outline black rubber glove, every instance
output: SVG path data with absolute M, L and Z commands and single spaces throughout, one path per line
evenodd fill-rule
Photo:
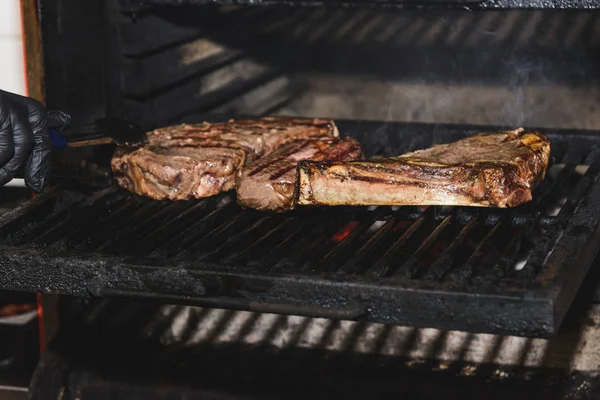
M 36 100 L 0 90 L 0 185 L 4 185 L 14 178 L 18 171 L 22 170 L 26 185 L 35 192 L 41 191 L 48 176 L 50 164 L 51 143 L 47 127 L 46 111 L 43 105 Z

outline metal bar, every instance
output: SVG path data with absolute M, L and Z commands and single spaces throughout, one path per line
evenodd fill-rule
M 547 207 L 552 199 L 552 195 L 557 196 L 561 195 L 565 191 L 564 187 L 574 173 L 576 168 L 576 164 L 565 164 L 564 166 L 556 178 L 552 182 L 549 188 L 536 200 L 534 204 L 538 207 Z
M 186 205 L 181 202 L 177 202 L 171 203 L 162 201 L 161 205 L 156 207 L 159 211 L 145 218 L 136 218 L 133 223 L 129 225 L 124 229 L 120 230 L 116 235 L 112 236 L 110 241 L 99 247 L 98 250 L 105 250 L 116 254 L 121 253 L 121 249 L 131 249 L 140 243 L 140 239 L 148 230 L 152 230 L 156 225 L 160 225 L 163 221 L 171 219 L 168 217 L 174 214 L 176 215 L 181 213 L 182 209 L 185 210 Z
M 321 259 L 317 268 L 322 271 L 332 271 L 337 269 L 337 258 L 345 254 L 348 248 L 360 238 L 372 224 L 372 221 L 364 222 L 366 221 L 360 221 L 357 226 L 338 243 Z
M 194 258 L 200 256 L 203 249 L 211 249 L 219 245 L 222 241 L 227 240 L 222 236 L 232 228 L 236 230 L 241 229 L 247 224 L 252 222 L 256 217 L 256 215 L 250 215 L 253 213 L 238 213 L 233 218 L 229 218 L 222 222 L 213 229 L 197 240 L 193 243 L 189 243 L 190 247 L 181 250 L 183 251 L 176 257 L 181 258 Z
M 288 252 L 289 248 L 298 242 L 301 238 L 305 237 L 311 226 L 306 218 L 299 218 L 297 225 L 295 225 L 295 230 L 292 226 L 293 231 L 283 236 L 283 240 L 277 244 L 275 246 L 272 250 L 253 260 L 250 260 L 249 263 L 254 266 L 264 266 L 268 268 L 276 265 L 284 255 Z
M 480 259 L 483 258 L 485 246 L 489 241 L 491 237 L 495 235 L 495 234 L 503 223 L 503 221 L 500 221 L 492 228 L 480 242 L 470 257 L 466 261 L 466 262 L 455 269 L 450 271 L 445 275 L 444 280 L 448 280 L 456 282 L 462 285 L 464 285 L 473 273 Z
M 496 279 L 506 278 L 506 286 L 522 285 L 530 280 L 533 274 L 532 272 L 510 269 L 515 265 L 524 237 L 530 237 L 536 227 L 547 229 L 551 228 L 551 225 L 542 223 L 544 216 L 539 211 L 536 217 L 509 242 L 497 263 L 487 273 Z M 550 206 L 555 197 L 565 194 L 566 190 L 565 185 L 569 180 L 577 168 L 575 164 L 560 164 L 561 170 L 548 188 L 533 202 L 526 206 L 528 211 L 543 210 Z M 479 285 L 487 283 L 494 278 L 485 280 L 475 277 L 475 281 Z M 553 218 L 554 223 L 557 218 Z
M 568 198 L 556 217 L 557 223 L 546 231 L 542 240 L 536 247 L 523 269 L 523 274 L 528 273 L 534 276 L 542 267 L 544 261 L 560 236 L 569 220 L 571 219 L 581 201 L 600 173 L 600 159 L 598 159 L 588 169 Z
M 443 220 L 425 240 L 411 257 L 402 265 L 393 272 L 393 276 L 397 276 L 401 273 L 405 278 L 413 278 L 421 267 L 420 264 L 420 258 L 436 241 L 452 220 L 453 216 L 449 215 Z
M 9 212 L 5 213 L 0 216 L 0 240 L 4 240 L 10 235 L 22 229 L 33 220 L 37 220 L 42 218 L 49 213 L 51 213 L 50 209 L 55 205 L 59 192 L 58 188 L 52 192 L 43 196 L 39 196 Z
M 573 0 L 566 2 L 555 0 L 551 0 L 542 3 L 532 0 L 454 0 L 442 2 L 436 0 L 418 1 L 413 0 L 401 1 L 396 1 L 374 2 L 371 0 L 361 0 L 353 2 L 341 0 L 328 0 L 324 1 L 310 0 L 285 2 L 281 0 L 241 0 L 236 4 L 253 5 L 251 6 L 264 5 L 274 5 L 278 4 L 287 5 L 295 4 L 305 6 L 330 6 L 361 5 L 376 7 L 390 7 L 393 9 L 411 9 L 416 6 L 424 9 L 445 7 L 452 9 L 462 6 L 466 7 L 469 11 L 478 10 L 507 9 L 550 9 L 554 10 L 563 9 L 599 9 L 600 5 L 593 0 Z M 177 4 L 207 5 L 215 2 L 210 0 L 179 0 Z M 161 5 L 172 4 L 173 0 L 145 0 L 143 4 L 154 4 Z M 218 3 L 231 4 L 222 0 Z
M 480 217 L 474 217 L 463 228 L 455 239 L 450 244 L 446 250 L 441 255 L 429 268 L 423 277 L 424 280 L 435 281 L 440 280 L 451 267 L 455 259 L 457 253 L 466 238 L 471 232 L 474 229 L 480 224 Z
M 95 296 L 104 297 L 120 297 L 137 298 L 153 300 L 159 300 L 167 303 L 197 305 L 197 306 L 223 309 L 242 310 L 263 313 L 268 313 L 290 315 L 305 316 L 317 318 L 325 318 L 347 320 L 355 320 L 362 316 L 367 312 L 364 306 L 356 301 L 350 301 L 345 305 L 337 307 L 316 307 L 304 305 L 271 303 L 255 301 L 242 298 L 222 297 L 194 297 L 154 293 L 140 292 L 108 288 L 99 288 L 92 291 Z
M 400 236 L 373 267 L 369 268 L 366 272 L 367 275 L 371 277 L 376 277 L 387 276 L 389 273 L 391 258 L 396 254 L 421 226 L 427 217 L 423 214 L 419 219 L 412 223 L 410 227 Z
M 102 211 L 110 213 L 115 212 L 120 208 L 126 206 L 130 201 L 133 195 L 122 192 L 108 192 L 103 196 L 94 201 L 89 207 L 66 218 L 60 223 L 50 228 L 42 235 L 35 239 L 35 243 L 49 245 L 57 242 L 63 239 L 69 234 L 83 230 L 87 227 L 89 222 L 95 219 Z M 108 202 L 107 199 L 111 199 L 111 203 Z
M 32 224 L 31 227 L 23 229 L 21 234 L 13 239 L 13 243 L 17 246 L 21 244 L 30 242 L 38 236 L 43 234 L 53 227 L 62 223 L 69 214 L 76 213 L 84 207 L 86 202 L 84 198 L 79 200 L 70 205 L 69 209 L 64 209 L 55 213 L 48 218 L 36 224 Z
M 133 197 L 128 197 L 124 202 L 111 209 L 106 209 L 105 211 L 110 213 L 110 216 L 103 221 L 102 220 L 103 214 L 101 209 L 98 210 L 98 214 L 93 216 L 89 215 L 89 220 L 102 221 L 101 223 L 106 223 L 126 215 L 135 210 L 135 208 L 141 206 L 133 200 Z M 94 224 L 89 224 L 85 225 L 81 225 L 74 230 L 68 233 L 66 237 L 58 239 L 65 242 L 67 247 L 71 248 L 77 246 L 88 239 L 96 230 L 97 226 Z
M 569 143 L 565 153 L 560 163 L 567 164 L 572 164 L 577 165 L 583 160 L 585 152 L 589 149 L 587 141 L 580 139 L 574 139 Z
M 339 272 L 348 273 L 354 273 L 359 271 L 367 256 L 380 242 L 390 231 L 397 223 L 397 218 L 393 217 L 384 223 L 384 224 L 353 256 L 349 258 L 339 270 Z
M 324 254 L 330 250 L 336 243 L 332 238 L 342 227 L 355 220 L 355 214 L 345 215 L 337 210 L 328 219 L 322 218 L 322 214 L 313 216 L 307 223 L 307 227 L 313 230 L 307 230 L 303 236 L 289 248 L 289 252 L 279 260 L 277 267 L 286 269 L 297 268 L 302 271 L 309 271 L 315 264 L 320 262 Z
M 512 238 L 508 244 L 497 262 L 488 273 L 500 279 L 506 277 L 509 285 L 526 282 L 526 280 L 520 278 L 520 272 L 510 268 L 515 265 L 525 237 L 532 234 L 533 229 L 535 228 L 535 224 L 531 224 L 530 228 L 522 230 L 519 234 Z M 519 281 L 521 282 L 515 282 L 515 280 Z
M 155 250 L 154 254 L 163 253 L 166 258 L 170 258 L 179 253 L 188 247 L 199 238 L 206 235 L 206 231 L 212 228 L 216 222 L 217 223 L 228 217 L 223 214 L 233 206 L 233 202 L 228 202 L 222 206 L 218 206 L 207 214 L 196 221 L 191 221 L 192 223 L 188 227 L 175 232 L 171 239 L 166 242 Z
M 256 221 L 246 228 L 241 230 L 241 231 L 230 236 L 221 244 L 219 245 L 213 250 L 195 257 L 193 256 L 195 260 L 204 260 L 208 259 L 217 258 L 224 255 L 225 252 L 232 251 L 233 246 L 240 245 L 244 238 L 253 233 L 257 229 L 267 223 L 270 217 L 262 217 Z M 239 251 L 233 251 L 234 257 Z M 239 246 L 243 248 L 243 245 Z
M 270 228 L 261 236 L 254 241 L 243 248 L 237 253 L 227 256 L 226 261 L 231 262 L 240 262 L 245 263 L 247 260 L 252 259 L 256 250 L 264 252 L 268 250 L 269 243 L 273 242 L 275 239 L 275 234 L 283 230 L 283 228 L 290 226 L 297 222 L 295 216 L 290 218 L 287 218 L 280 221 Z
M 120 252 L 133 253 L 144 256 L 153 251 L 157 248 L 175 233 L 181 232 L 186 229 L 191 224 L 201 219 L 199 214 L 205 212 L 208 204 L 208 200 L 202 200 L 190 206 L 182 212 L 170 218 L 152 231 L 148 232 L 140 238 L 141 243 L 134 247 L 133 246 L 128 249 L 121 249 Z
M 97 230 L 75 246 L 76 249 L 85 251 L 98 250 L 106 243 L 113 243 L 115 240 L 115 232 L 122 232 L 123 227 L 136 226 L 147 218 L 158 209 L 165 207 L 164 203 L 148 201 L 144 201 L 139 203 L 138 207 L 130 212 L 124 213 L 120 215 L 113 215 L 106 219 Z

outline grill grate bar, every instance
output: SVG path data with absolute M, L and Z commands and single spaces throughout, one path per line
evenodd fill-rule
M 505 222 L 499 221 L 485 236 L 479 243 L 470 257 L 461 265 L 457 268 L 449 271 L 444 277 L 444 280 L 455 282 L 462 286 L 466 285 L 467 281 L 474 272 L 481 258 L 484 257 L 486 246 L 490 241 L 491 239 Z
M 337 269 L 339 258 L 345 254 L 347 255 L 346 250 L 350 248 L 352 244 L 356 243 L 361 236 L 365 233 L 371 224 L 365 221 L 360 221 L 357 226 L 331 249 L 321 260 L 319 264 L 319 269 L 325 271 L 334 271 Z
M 535 201 L 535 208 L 540 208 L 545 209 L 550 206 L 551 206 L 553 201 L 565 193 L 567 189 L 567 185 L 570 179 L 573 175 L 575 171 L 576 165 L 574 164 L 565 164 L 561 171 L 546 192 L 543 193 L 538 200 Z M 530 208 L 534 208 L 533 206 Z
M 300 218 L 297 226 L 296 224 L 296 229 L 292 229 L 287 235 L 283 235 L 283 240 L 274 246 L 272 250 L 266 252 L 257 258 L 255 262 L 249 261 L 250 265 L 255 266 L 263 265 L 269 267 L 284 263 L 285 254 L 290 252 L 289 249 L 295 245 L 298 241 L 307 236 L 311 228 L 308 220 Z
M 320 261 L 322 258 L 318 256 L 326 251 L 331 244 L 331 239 L 339 229 L 341 222 L 337 217 L 321 225 L 312 220 L 309 226 L 304 237 L 300 237 L 298 241 L 289 248 L 290 250 L 288 254 L 281 258 L 279 265 L 283 268 L 289 269 L 292 268 L 298 268 L 302 271 L 310 270 L 314 262 L 312 260 Z M 319 252 L 320 246 L 323 246 L 323 250 Z
M 419 229 L 423 224 L 427 217 L 424 215 L 410 225 L 410 227 L 398 238 L 377 263 L 375 263 L 373 267 L 368 269 L 366 273 L 371 277 L 376 277 L 387 276 L 390 269 L 393 256 L 398 252 Z
M 578 165 L 583 161 L 586 150 L 589 150 L 587 141 L 578 139 L 575 139 L 567 146 L 566 151 L 561 161 L 562 164 L 571 164 Z
M 45 232 L 40 232 L 40 235 L 32 240 L 36 244 L 40 244 L 48 246 L 64 239 L 68 234 L 85 226 L 102 212 L 110 212 L 132 198 L 132 195 L 122 192 L 115 193 L 112 189 L 93 202 L 90 206 L 85 209 L 79 210 L 46 230 Z
M 102 215 L 102 210 L 98 210 L 98 215 L 90 215 L 89 218 L 85 218 L 90 222 L 94 220 L 100 220 L 104 217 L 104 223 L 106 223 L 128 214 L 134 210 L 138 204 L 135 202 L 134 197 L 128 197 L 108 210 L 107 216 Z M 86 241 L 89 238 L 97 231 L 92 223 L 86 225 L 80 225 L 75 229 L 67 234 L 64 239 L 65 246 L 70 249 L 75 247 Z
M 545 233 L 541 241 L 536 247 L 531 256 L 523 268 L 523 272 L 532 278 L 543 268 L 543 264 L 550 251 L 561 234 L 564 228 L 575 211 L 584 196 L 600 173 L 600 159 L 597 159 L 588 169 L 568 198 L 566 202 L 560 210 L 556 218 L 556 224 L 550 227 Z
M 257 254 L 263 251 L 268 251 L 269 245 L 277 240 L 276 234 L 283 231 L 285 236 L 286 228 L 290 228 L 293 224 L 297 222 L 297 218 L 292 217 L 288 219 L 279 220 L 275 225 L 270 227 L 263 235 L 259 237 L 253 242 L 249 244 L 239 252 L 228 256 L 225 261 L 233 263 L 234 262 L 240 262 L 244 264 L 249 260 L 256 258 Z
M 161 244 L 171 237 L 173 232 L 180 232 L 185 229 L 197 219 L 200 219 L 201 215 L 206 210 L 208 201 L 201 200 L 183 210 L 175 215 L 171 215 L 167 218 L 166 222 L 162 224 L 158 224 L 143 235 L 138 235 L 138 242 L 134 244 L 125 241 L 118 251 L 119 253 L 128 254 L 147 255 L 156 249 Z
M 519 279 L 522 274 L 521 271 L 516 268 L 519 260 L 519 256 L 525 246 L 525 239 L 534 233 L 535 224 L 531 224 L 529 228 L 523 230 L 513 238 L 511 240 L 504 250 L 496 264 L 488 271 L 489 277 L 488 282 L 493 282 L 493 278 L 508 278 L 506 283 L 511 286 L 517 285 L 524 280 Z M 477 283 L 482 283 L 485 281 L 482 277 Z
M 413 255 L 401 266 L 393 272 L 393 276 L 397 276 L 401 275 L 407 278 L 414 278 L 421 266 L 420 259 L 427 250 L 431 248 L 438 239 L 442 233 L 448 226 L 452 220 L 453 216 L 449 214 L 434 230 L 419 247 Z
M 463 244 L 466 238 L 481 222 L 481 218 L 478 216 L 471 219 L 463 228 L 455 239 L 451 242 L 449 246 L 441 256 L 434 262 L 423 276 L 423 280 L 434 281 L 439 281 L 450 269 L 455 260 L 458 251 Z
M 147 218 L 138 218 L 134 219 L 133 223 L 120 231 L 119 233 L 111 237 L 109 241 L 98 247 L 98 250 L 117 254 L 121 252 L 120 250 L 125 249 L 130 246 L 131 242 L 136 243 L 140 242 L 139 238 L 145 233 L 158 223 L 165 220 L 168 216 L 178 212 L 179 214 L 186 205 L 179 202 L 176 202 L 171 204 L 165 204 L 161 207 L 156 207 L 157 212 L 148 216 Z M 150 214 L 150 210 L 146 215 Z
M 339 272 L 348 273 L 353 273 L 361 271 L 368 255 L 384 240 L 398 221 L 396 217 L 393 217 L 388 220 L 378 230 L 353 256 L 348 259 L 340 269 Z
M 227 234 L 232 228 L 236 231 L 243 228 L 250 221 L 252 221 L 258 217 L 253 213 L 239 213 L 233 218 L 224 218 L 224 221 L 219 221 L 215 227 L 204 235 L 197 239 L 189 243 L 189 247 L 182 249 L 182 253 L 176 257 L 180 259 L 194 259 L 201 256 L 200 254 L 203 249 L 212 249 L 218 246 L 224 240 L 229 236 Z
M 187 228 L 180 226 L 181 230 L 175 231 L 175 235 L 152 253 L 156 256 L 162 255 L 166 258 L 171 258 L 180 253 L 191 245 L 200 238 L 206 235 L 207 231 L 211 230 L 214 225 L 227 218 L 226 212 L 234 203 L 228 202 L 213 209 L 203 217 L 195 221 L 182 221 L 191 223 Z
M 66 219 L 69 215 L 73 213 L 77 214 L 85 205 L 85 200 L 81 199 L 73 204 L 70 208 L 59 211 L 50 217 L 39 223 L 34 225 L 33 224 L 28 227 L 23 228 L 20 234 L 11 241 L 16 246 L 32 241 L 38 236 L 43 234 Z
M 85 251 L 99 250 L 103 244 L 112 242 L 116 232 L 122 232 L 125 227 L 137 226 L 152 214 L 165 207 L 167 204 L 147 201 L 137 203 L 137 209 L 132 212 L 110 218 L 85 240 L 76 245 L 74 249 Z M 105 223 L 109 221 L 110 219 L 110 223 Z
M 216 246 L 215 250 L 205 253 L 200 256 L 193 256 L 196 261 L 208 259 L 214 259 L 227 256 L 226 252 L 231 252 L 230 255 L 234 257 L 240 252 L 231 250 L 236 247 L 243 249 L 243 242 L 258 229 L 264 225 L 269 221 L 269 217 L 263 217 L 261 218 L 257 216 L 259 219 L 249 225 L 248 227 L 229 237 L 221 244 Z
M 29 212 L 23 213 L 3 224 L 0 228 L 0 240 L 4 240 L 13 235 L 13 233 L 25 228 L 28 225 L 30 225 L 32 220 L 42 220 L 47 215 L 52 213 L 51 211 L 54 207 L 58 193 L 55 192 L 32 201 L 36 201 L 36 207 Z M 2 216 L 6 218 L 6 214 Z
M 476 281 L 478 285 L 488 284 L 498 279 L 507 278 L 506 283 L 513 286 L 521 284 L 528 281 L 527 270 L 523 272 L 518 268 L 519 256 L 527 258 L 527 254 L 524 250 L 525 241 L 534 235 L 536 227 L 545 229 L 549 228 L 552 224 L 543 224 L 543 216 L 539 214 L 532 220 L 512 238 L 502 253 L 499 260 L 494 264 L 493 268 L 487 269 L 487 273 L 480 277 L 475 277 Z M 552 182 L 534 202 L 526 206 L 531 211 L 535 209 L 545 210 L 549 207 L 561 196 L 567 193 L 568 189 L 567 184 L 575 172 L 576 164 L 565 164 L 558 175 Z M 556 223 L 556 218 L 552 218 L 552 222 Z M 572 156 L 564 155 L 567 159 Z

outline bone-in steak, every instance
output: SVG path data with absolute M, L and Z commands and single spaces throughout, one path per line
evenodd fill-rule
M 395 157 L 365 161 L 343 162 L 325 162 L 303 161 L 299 163 L 296 203 L 306 205 L 448 205 L 498 207 L 512 207 L 532 200 L 532 189 L 544 178 L 548 165 L 550 150 L 550 143 L 546 136 L 518 129 L 513 131 L 479 134 L 453 143 L 440 145 Z
M 236 187 L 238 202 L 244 206 L 262 210 L 286 211 L 292 208 L 294 191 L 296 180 L 296 168 L 299 161 L 308 159 L 318 161 L 326 160 L 335 161 L 348 161 L 362 158 L 362 147 L 355 139 L 349 138 L 340 139 L 336 138 L 323 138 L 315 140 L 297 140 L 284 145 L 274 152 L 246 166 L 238 175 Z
M 249 160 L 253 160 L 274 151 L 279 147 L 293 140 L 326 137 L 338 137 L 338 131 L 333 122 L 319 119 L 280 117 L 266 117 L 255 120 L 230 121 L 222 123 L 185 124 L 158 129 L 148 133 L 148 143 L 145 147 L 132 151 L 120 150 L 115 153 L 111 163 L 114 177 L 121 186 L 135 193 L 157 199 L 183 200 L 210 196 L 233 188 L 237 171 Z

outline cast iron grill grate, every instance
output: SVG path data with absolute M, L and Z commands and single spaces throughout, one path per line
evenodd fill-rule
M 536 189 L 533 203 L 506 210 L 459 207 L 351 207 L 304 209 L 278 215 L 239 208 L 232 193 L 188 202 L 156 202 L 114 187 L 90 193 L 62 188 L 40 197 L 0 219 L 0 287 L 78 295 L 144 297 L 219 307 L 453 329 L 538 336 L 555 334 L 599 246 L 600 238 L 596 229 L 600 218 L 600 140 L 593 132 L 547 132 L 552 142 L 552 166 L 545 181 Z M 340 131 L 361 140 L 368 154 L 398 154 L 442 142 L 452 141 L 486 128 L 415 124 L 339 121 Z

